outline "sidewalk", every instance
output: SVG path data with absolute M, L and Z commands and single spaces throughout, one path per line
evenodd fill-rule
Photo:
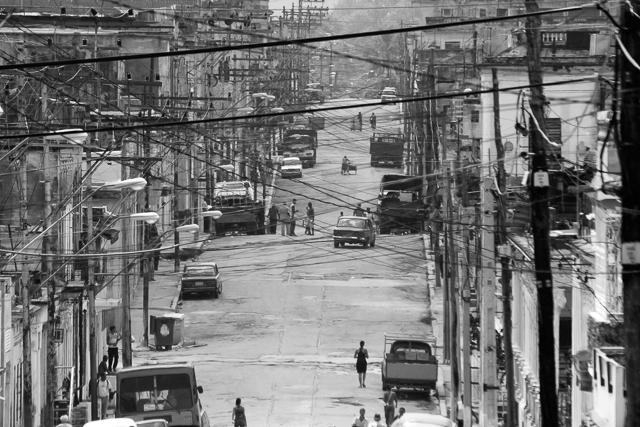
M 448 404 L 450 396 L 450 382 L 451 376 L 450 365 L 444 362 L 444 349 L 443 351 L 444 335 L 443 325 L 444 317 L 444 312 L 442 288 L 436 288 L 435 283 L 435 257 L 433 251 L 429 248 L 429 234 L 423 234 L 423 247 L 426 261 L 427 275 L 427 284 L 430 288 L 431 302 L 432 326 L 433 333 L 437 339 L 438 347 L 435 351 L 439 361 L 438 368 L 438 379 L 437 388 L 439 399 L 441 416 L 448 417 Z
M 161 259 L 159 263 L 159 268 L 154 274 L 155 280 L 150 282 L 149 287 L 149 315 L 160 315 L 176 311 L 180 295 L 180 284 L 181 272 L 174 273 L 174 259 Z M 131 300 L 131 322 L 132 336 L 136 339 L 132 346 L 133 351 L 146 351 L 146 348 L 140 348 L 143 334 L 143 281 L 141 276 L 135 283 L 132 283 L 133 294 Z M 194 235 L 187 233 L 180 233 L 180 240 L 181 248 L 188 248 L 192 250 L 202 249 L 205 243 L 204 241 L 194 243 Z M 153 336 L 149 336 L 149 344 L 153 343 Z M 185 261 L 181 261 L 181 269 L 184 265 Z M 205 238 L 201 234 L 200 239 Z

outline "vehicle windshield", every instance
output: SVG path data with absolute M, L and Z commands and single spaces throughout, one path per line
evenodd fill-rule
M 283 165 L 286 166 L 297 165 L 301 165 L 301 161 L 298 159 L 283 159 Z
M 395 91 L 390 91 L 384 90 L 386 91 L 382 91 L 382 95 L 388 95 L 395 96 Z
M 337 226 L 340 227 L 365 228 L 366 223 L 365 220 L 361 219 L 340 219 L 338 222 Z
M 223 182 L 225 183 L 220 183 L 216 185 L 216 189 L 231 190 L 246 190 L 245 183 L 241 182 Z
M 192 387 L 189 375 L 185 374 L 162 374 L 164 375 L 127 378 L 123 378 L 120 382 L 120 410 L 123 415 L 128 414 L 159 411 L 178 410 L 187 410 L 193 407 Z

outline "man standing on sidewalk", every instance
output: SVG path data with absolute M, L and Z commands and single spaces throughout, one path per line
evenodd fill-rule
M 296 216 L 297 210 L 296 203 L 296 199 L 294 198 L 290 207 L 290 236 L 296 236 L 295 232 L 296 222 Z
M 111 326 L 107 335 L 108 357 L 109 361 L 108 372 L 115 372 L 116 370 L 119 358 L 118 351 L 118 343 L 121 339 L 121 335 L 116 332 L 115 326 Z
M 286 202 L 284 202 L 278 207 L 279 215 L 279 221 L 281 233 L 282 236 L 287 236 L 289 233 L 289 219 L 290 213 Z
M 279 215 L 278 209 L 276 205 L 272 204 L 268 211 L 269 221 L 269 233 L 274 235 L 277 234 L 277 225 L 280 214 Z
M 100 406 L 100 419 L 106 419 L 108 403 L 110 399 L 111 386 L 108 380 L 105 371 L 100 376 L 100 377 L 97 383 L 97 395 L 99 400 Z

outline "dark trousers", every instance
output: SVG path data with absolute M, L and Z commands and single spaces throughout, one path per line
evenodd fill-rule
M 270 218 L 269 226 L 269 230 L 270 234 L 277 234 L 277 218 Z
M 108 366 L 109 370 L 115 370 L 117 366 L 119 359 L 119 357 L 118 348 L 114 348 L 110 347 L 108 349 Z
M 290 223 L 290 235 L 294 235 L 295 233 L 296 222 L 295 220 L 291 220 Z

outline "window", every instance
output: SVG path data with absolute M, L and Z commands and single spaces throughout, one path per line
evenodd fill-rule
M 487 10 L 484 8 L 479 8 L 478 11 L 478 15 L 481 19 L 482 18 L 487 16 Z
M 442 10 L 441 8 L 442 16 L 444 17 L 448 17 L 453 16 L 453 9 L 449 8 L 443 8 Z
M 506 9 L 498 8 L 497 11 L 497 17 L 503 17 L 508 16 L 509 13 L 507 12 L 510 10 Z
M 444 48 L 445 49 L 453 49 L 451 50 L 461 49 L 461 42 L 449 41 L 450 42 L 445 41 Z
M 563 32 L 546 32 L 542 34 L 542 41 L 543 45 L 565 45 L 567 40 L 567 34 Z

